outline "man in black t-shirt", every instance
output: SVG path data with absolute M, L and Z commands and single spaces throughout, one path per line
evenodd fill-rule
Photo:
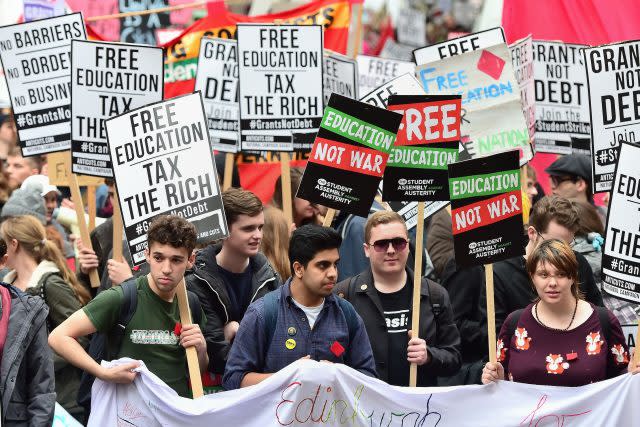
M 371 343 L 378 373 L 381 379 L 393 385 L 409 386 L 409 363 L 415 363 L 419 365 L 417 386 L 434 386 L 438 376 L 447 376 L 456 373 L 460 366 L 460 337 L 454 321 L 449 297 L 445 289 L 434 282 L 423 277 L 421 285 L 419 337 L 411 337 L 412 294 L 413 290 L 413 272 L 406 266 L 409 250 L 406 224 L 399 214 L 389 211 L 379 211 L 370 216 L 365 227 L 364 253 L 370 262 L 370 269 L 339 283 L 335 289 L 338 295 L 349 300 L 363 320 Z
M 209 246 L 199 251 L 197 255 L 194 268 L 186 277 L 187 288 L 198 296 L 208 320 L 205 329 L 209 332 L 206 336 L 210 363 L 209 370 L 217 374 L 224 374 L 227 355 L 248 305 L 281 285 L 281 280 L 264 255 L 259 252 L 264 222 L 263 205 L 259 198 L 251 192 L 235 188 L 231 188 L 222 193 L 222 198 L 229 232 L 229 236 L 221 243 Z

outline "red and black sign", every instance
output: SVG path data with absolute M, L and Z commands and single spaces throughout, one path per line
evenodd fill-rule
M 492 263 L 524 254 L 524 248 L 521 243 L 523 234 L 522 199 L 518 151 L 514 150 L 493 155 L 456 163 L 449 165 L 449 188 L 451 200 L 451 211 L 456 263 L 460 266 L 469 266 Z
M 461 95 L 390 95 L 387 109 L 403 114 L 395 145 L 390 154 L 383 181 L 383 201 L 449 201 L 449 191 L 447 166 L 457 161 L 460 141 Z
M 400 114 L 369 105 L 334 93 L 331 97 L 324 113 L 297 196 L 308 201 L 361 216 L 366 217 L 385 169 L 389 154 L 392 149 L 402 117 Z

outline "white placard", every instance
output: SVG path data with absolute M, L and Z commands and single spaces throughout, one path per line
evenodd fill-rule
M 146 234 L 150 221 L 158 215 L 167 214 L 180 215 L 194 224 L 198 230 L 198 242 L 206 242 L 224 237 L 228 235 L 213 155 L 209 143 L 206 119 L 200 94 L 194 93 L 149 105 L 105 121 L 113 170 L 127 239 L 134 263 L 139 264 L 144 261 L 144 250 L 147 246 Z
M 520 165 L 525 164 L 534 156 L 529 141 L 529 133 L 522 109 L 519 87 L 514 74 L 511 62 L 511 56 L 507 45 L 504 43 L 487 48 L 468 52 L 418 67 L 418 77 L 427 94 L 462 94 L 462 117 L 461 130 L 463 137 L 463 149 L 473 158 L 490 155 L 498 152 L 518 149 L 520 153 Z M 467 135 L 469 141 L 464 142 Z
M 201 40 L 195 84 L 195 91 L 200 91 L 204 104 L 208 122 L 208 129 L 213 150 L 224 152 L 235 153 L 239 151 L 239 108 L 238 101 L 239 97 L 238 80 L 237 42 L 233 40 L 203 37 Z
M 426 35 L 426 13 L 412 8 L 404 8 L 400 10 L 397 20 L 396 30 L 397 34 L 398 42 L 404 44 L 419 47 L 425 46 L 427 44 Z
M 581 51 L 585 46 L 558 42 L 539 41 L 533 40 L 534 59 L 536 136 L 536 151 L 561 154 L 571 154 L 571 136 L 579 136 L 586 137 L 591 136 L 587 84 L 587 79 Z
M 608 191 L 612 188 L 613 174 L 621 141 L 638 144 L 640 140 L 640 94 L 637 90 L 640 86 L 640 40 L 602 46 L 583 50 L 588 82 L 588 89 L 590 108 L 594 192 Z
M 32 156 L 70 149 L 71 137 L 70 125 L 71 117 L 71 39 L 85 40 L 86 36 L 81 13 L 75 13 L 31 22 L 0 27 L 0 60 L 4 69 L 23 156 Z
M 336 93 L 354 99 L 358 99 L 358 70 L 356 61 L 348 57 L 328 50 L 324 57 L 324 104 L 327 104 L 331 93 Z
M 396 42 L 389 36 L 385 41 L 385 42 L 381 51 L 379 55 L 380 58 L 400 60 L 403 61 L 413 61 L 413 53 L 414 47 L 401 44 Z
M 382 108 L 386 108 L 388 104 L 388 99 L 391 94 L 403 95 L 424 95 L 425 91 L 413 74 L 407 73 L 383 84 L 361 98 L 360 101 Z
M 418 66 L 429 63 L 435 62 L 448 57 L 462 54 L 467 52 L 484 49 L 506 42 L 506 40 L 502 26 L 484 31 L 474 33 L 432 45 L 417 49 L 413 51 L 415 62 Z
M 533 139 L 535 132 L 535 93 L 533 63 L 533 55 L 532 36 L 520 40 L 509 46 L 512 60 L 512 66 L 520 89 L 520 93 L 523 112 L 528 126 L 530 139 Z
M 395 60 L 363 55 L 358 55 L 357 59 L 359 76 L 359 89 L 361 94 L 365 94 L 370 92 L 387 82 L 406 73 L 415 74 L 415 64 L 411 62 Z
M 316 133 L 323 115 L 323 60 L 322 27 L 318 25 L 271 25 L 237 24 L 239 62 L 240 90 L 240 134 L 242 150 L 275 151 L 293 151 L 292 133 Z
M 164 91 L 163 78 L 163 52 L 161 48 L 139 45 L 73 40 L 72 45 L 72 68 L 71 101 L 72 169 L 73 173 L 102 177 L 113 177 L 104 123 L 108 118 L 120 115 L 139 107 L 162 100 Z
M 633 144 L 621 142 L 619 156 L 614 178 L 607 218 L 607 223 L 602 262 L 603 289 L 609 294 L 625 300 L 640 303 L 640 170 L 638 166 L 640 162 L 640 146 Z

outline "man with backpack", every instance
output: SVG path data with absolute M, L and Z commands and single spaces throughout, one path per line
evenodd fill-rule
M 376 377 L 374 362 L 370 344 L 362 320 L 348 302 L 334 296 L 332 292 L 337 280 L 338 249 L 341 243 L 341 236 L 334 229 L 312 225 L 307 225 L 297 229 L 291 236 L 289 250 L 292 276 L 281 288 L 271 292 L 249 306 L 241 323 L 229 355 L 223 380 L 224 389 L 230 390 L 257 384 L 276 372 L 297 360 L 304 359 L 342 363 L 367 375 Z
M 193 261 L 193 252 L 197 236 L 195 226 L 179 216 L 165 215 L 151 221 L 147 235 L 148 245 L 146 260 L 150 267 L 150 274 L 125 282 L 121 285 L 104 291 L 82 309 L 77 311 L 50 333 L 49 342 L 54 351 L 71 363 L 93 376 L 109 382 L 130 383 L 137 377 L 133 370 L 139 366 L 137 361 L 110 368 L 103 367 L 77 343 L 76 338 L 98 332 L 107 337 L 104 352 L 112 358 L 127 357 L 143 361 L 148 369 L 183 397 L 192 397 L 189 388 L 185 348 L 196 347 L 201 372 L 207 370 L 208 360 L 205 339 L 202 333 L 206 320 L 199 305 L 193 306 L 197 298 L 188 297 L 195 324 L 181 326 L 176 291 L 186 269 Z M 128 317 L 123 324 L 122 317 L 132 306 L 136 309 Z
M 372 345 L 377 371 L 381 379 L 393 385 L 409 386 L 409 365 L 414 362 L 419 366 L 417 386 L 435 386 L 437 377 L 452 375 L 459 370 L 461 362 L 459 333 L 455 324 L 449 296 L 443 287 L 428 279 L 422 277 L 421 288 L 419 334 L 415 337 L 411 336 L 413 280 L 413 271 L 406 265 L 409 252 L 409 239 L 405 222 L 398 213 L 390 211 L 378 211 L 369 217 L 365 226 L 364 252 L 370 263 L 370 268 L 359 274 L 339 283 L 335 290 L 339 297 L 349 300 L 363 320 Z

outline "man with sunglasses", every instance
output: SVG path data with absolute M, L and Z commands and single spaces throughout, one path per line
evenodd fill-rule
M 580 154 L 573 154 L 560 157 L 544 170 L 549 174 L 551 189 L 554 195 L 560 196 L 570 200 L 592 204 L 597 210 L 603 223 L 606 223 L 607 209 L 601 206 L 595 206 L 593 196 L 591 162 L 588 156 Z
M 336 293 L 350 302 L 364 321 L 372 347 L 377 371 L 381 379 L 393 385 L 409 386 L 409 363 L 419 364 L 417 386 L 434 386 L 438 376 L 451 375 L 458 371 L 461 362 L 459 333 L 455 324 L 448 294 L 444 288 L 430 280 L 423 278 L 421 285 L 420 318 L 420 331 L 417 337 L 411 337 L 413 271 L 406 266 L 409 252 L 407 227 L 403 219 L 397 212 L 379 211 L 370 216 L 365 226 L 364 252 L 371 265 L 364 272 L 338 283 Z
M 524 308 L 537 297 L 525 267 L 526 259 L 542 241 L 550 239 L 562 240 L 568 244 L 572 245 L 574 241 L 574 234 L 578 226 L 578 214 L 570 201 L 561 197 L 553 195 L 544 197 L 535 204 L 530 213 L 529 225 L 527 229 L 528 242 L 525 248 L 525 255 L 498 262 L 493 265 L 495 318 L 496 330 L 499 331 L 507 316 L 513 311 Z M 598 306 L 604 306 L 602 296 L 594 280 L 592 270 L 587 260 L 579 253 L 574 250 L 578 263 L 578 277 L 579 287 L 586 300 Z M 479 308 L 482 320 L 480 328 L 485 335 L 487 330 L 486 319 L 486 288 L 482 285 L 482 295 L 479 301 Z

